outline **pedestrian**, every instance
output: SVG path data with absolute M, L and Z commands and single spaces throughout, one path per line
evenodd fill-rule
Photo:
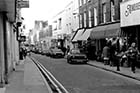
M 138 60 L 136 60 L 138 52 L 136 45 L 136 43 L 134 41 L 129 48 L 128 51 L 130 56 L 129 60 L 131 65 L 131 70 L 134 74 L 135 73 L 136 61 Z
M 20 55 L 20 60 L 23 60 L 24 55 L 23 52 L 24 51 L 22 47 L 20 47 L 20 52 L 19 50 L 20 54 L 19 57 Z
M 126 39 L 123 43 L 121 50 L 122 56 L 120 62 L 121 62 L 121 66 L 124 66 L 124 62 L 126 64 L 128 58 L 127 57 L 127 46 Z
M 102 55 L 103 59 L 104 65 L 109 65 L 110 55 L 110 49 L 108 43 L 107 43 L 103 49 Z
M 115 65 L 115 61 L 116 57 L 115 59 L 116 55 L 115 57 L 116 53 L 116 38 L 114 38 L 113 37 L 112 42 L 110 46 L 110 55 L 111 53 L 110 58 L 110 66 L 114 66 Z
M 120 44 L 119 40 L 121 39 L 117 38 L 116 41 L 116 49 L 115 56 L 115 60 L 114 60 L 117 67 L 117 71 L 120 71 L 120 61 L 122 54 L 120 52 Z
M 66 47 L 62 47 L 61 49 L 65 56 L 67 49 Z
M 68 54 L 70 50 L 70 46 L 67 46 L 67 54 Z
M 23 55 L 25 59 L 27 54 L 27 49 L 25 48 L 23 48 Z

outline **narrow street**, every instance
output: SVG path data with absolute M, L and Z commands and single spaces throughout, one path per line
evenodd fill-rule
M 68 64 L 66 60 L 67 59 L 61 58 L 52 58 L 45 56 L 34 54 L 33 53 L 33 58 L 34 58 L 44 66 L 47 70 L 51 72 L 54 77 L 67 89 L 69 93 L 126 93 L 140 93 L 140 85 L 139 81 L 135 81 L 119 75 L 106 71 L 96 68 L 92 66 L 90 66 L 86 64 Z

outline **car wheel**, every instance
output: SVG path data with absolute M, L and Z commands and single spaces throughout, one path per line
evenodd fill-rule
M 87 64 L 87 61 L 84 63 Z
M 70 60 L 67 59 L 67 63 L 71 64 L 69 63 L 71 63 Z

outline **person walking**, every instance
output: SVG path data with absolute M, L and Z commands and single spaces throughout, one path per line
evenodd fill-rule
M 67 52 L 66 50 L 67 54 L 68 54 L 70 50 L 70 46 L 67 46 Z
M 129 61 L 130 61 L 131 66 L 131 70 L 134 74 L 135 72 L 136 62 L 137 60 L 136 59 L 138 52 L 136 45 L 136 43 L 134 41 L 129 48 L 128 51 L 130 55 Z
M 103 47 L 103 52 L 102 53 L 104 65 L 109 65 L 110 55 L 110 49 L 108 44 L 108 42 L 104 48 Z
M 22 53 L 23 51 L 23 55 L 24 59 L 26 58 L 27 54 L 27 50 L 24 46 Z
M 128 62 L 127 58 L 128 60 L 127 53 L 127 45 L 126 40 L 125 40 L 122 46 L 121 50 L 122 56 L 120 61 L 121 65 L 121 66 L 125 66 L 123 65 L 127 63 L 128 64 L 127 60 Z
M 111 53 L 110 58 L 110 66 L 115 66 L 115 63 L 116 59 L 115 61 L 116 57 L 116 38 L 113 38 L 110 46 L 110 55 Z

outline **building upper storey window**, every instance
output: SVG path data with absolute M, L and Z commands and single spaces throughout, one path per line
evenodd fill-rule
M 87 2 L 91 1 L 92 0 L 87 0 Z
M 102 6 L 102 10 L 103 12 L 102 15 L 103 13 L 102 18 L 103 21 L 101 22 L 106 23 L 106 3 L 103 3 Z
M 59 18 L 59 22 L 58 26 L 59 24 L 58 29 L 60 29 L 62 28 L 62 18 Z
M 114 0 L 111 0 L 111 21 L 114 22 L 115 20 L 115 4 Z
M 84 14 L 84 27 L 87 27 L 87 16 L 85 11 Z
M 86 4 L 86 0 L 83 0 L 83 4 Z
M 79 0 L 79 6 L 82 6 L 82 0 Z
M 89 27 L 92 27 L 92 14 L 90 9 L 89 8 L 88 15 L 88 21 Z
M 79 21 L 79 27 L 82 28 L 82 14 L 79 15 L 79 19 L 80 23 Z
M 94 26 L 97 26 L 97 8 L 95 6 L 94 11 Z

